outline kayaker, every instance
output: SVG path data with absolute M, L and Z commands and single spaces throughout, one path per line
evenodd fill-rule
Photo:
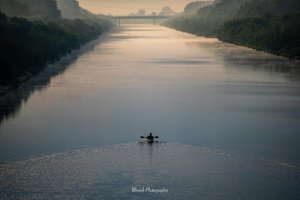
M 149 141 L 147 142 L 154 142 L 154 136 L 153 138 L 151 131 L 150 134 L 145 138 Z

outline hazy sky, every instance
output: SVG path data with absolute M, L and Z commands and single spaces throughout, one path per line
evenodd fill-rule
M 169 6 L 174 10 L 178 12 L 183 10 L 186 4 L 190 3 L 188 2 L 197 1 L 195 0 L 79 0 L 81 6 L 86 9 L 90 10 L 91 12 L 98 13 L 108 14 L 109 13 L 115 15 L 123 15 L 131 13 L 135 13 L 141 8 L 145 9 L 147 13 L 145 14 L 148 14 L 153 11 L 158 12 L 160 11 L 162 7 L 167 6 Z

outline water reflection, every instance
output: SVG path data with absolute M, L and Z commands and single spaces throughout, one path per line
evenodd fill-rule
M 198 48 L 206 48 L 215 53 L 216 57 L 222 59 L 222 62 L 224 62 L 224 66 L 229 70 L 234 70 L 241 71 L 245 70 L 250 71 L 273 73 L 281 74 L 285 77 L 292 81 L 300 81 L 300 60 L 291 60 L 287 58 L 276 56 L 271 55 L 260 51 L 256 51 L 248 48 L 221 42 L 216 39 L 209 39 L 200 37 L 200 39 L 196 39 L 187 41 L 185 45 Z
M 64 72 L 68 70 L 68 66 L 72 65 L 77 59 L 79 54 L 82 54 L 92 50 L 96 47 L 95 46 L 101 39 L 92 42 L 77 50 L 75 50 L 68 55 L 63 57 L 58 61 L 48 66 L 40 73 L 34 77 L 29 81 L 20 86 L 19 88 L 12 91 L 0 98 L 0 125 L 10 118 L 14 118 L 19 111 L 23 104 L 26 104 L 27 100 L 32 94 L 36 92 L 40 92 L 47 87 L 53 77 L 63 74 Z
M 96 44 L 94 48 L 67 65 L 67 71 L 50 79 L 42 76 L 42 90 L 38 91 L 38 87 L 34 87 L 17 95 L 17 100 L 8 99 L 8 105 L 12 105 L 10 111 L 5 110 L 3 116 L 18 108 L 18 115 L 12 116 L 2 122 L 0 128 L 0 161 L 12 158 L 21 158 L 69 150 L 74 150 L 99 145 L 121 144 L 135 141 L 148 130 L 152 129 L 166 141 L 212 147 L 240 152 L 248 152 L 281 160 L 287 160 L 292 163 L 300 163 L 299 141 L 300 117 L 300 86 L 297 76 L 297 62 L 210 39 L 193 36 L 162 27 L 143 25 L 124 26 L 108 35 L 102 42 Z

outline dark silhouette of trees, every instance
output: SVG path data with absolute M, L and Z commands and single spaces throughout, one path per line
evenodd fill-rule
M 28 19 L 35 20 L 39 19 L 40 20 L 46 20 L 50 21 L 57 20 L 61 17 L 61 13 L 60 12 L 57 8 L 57 4 L 55 0 L 0 0 L 0 10 L 8 16 L 25 17 Z
M 291 15 L 280 17 L 268 17 L 252 18 L 237 20 L 226 22 L 220 30 L 217 37 L 224 41 L 229 42 L 240 45 L 251 47 L 259 50 L 263 50 L 274 54 L 281 55 L 293 58 L 300 58 L 300 14 L 295 15 Z
M 184 13 L 188 15 L 191 15 L 196 14 L 199 9 L 212 4 L 214 2 L 212 1 L 194 1 L 196 2 L 192 2 L 186 5 L 184 9 Z
M 188 32 L 193 34 L 211 37 L 218 37 L 220 40 L 246 46 L 257 49 L 292 58 L 300 58 L 300 43 L 299 45 L 300 37 L 300 1 L 296 0 L 219 0 L 210 5 L 199 9 L 196 15 L 190 16 L 181 16 L 164 23 L 167 26 L 181 31 Z
M 108 26 L 93 22 L 86 22 L 82 20 L 60 20 L 55 23 L 48 23 L 40 21 L 29 21 L 25 19 L 16 17 L 10 18 L 0 12 L 0 47 L 1 51 L 0 56 L 0 86 L 11 85 L 16 85 L 42 70 L 47 63 L 52 62 L 74 49 L 87 42 L 98 37 L 102 33 L 110 27 Z

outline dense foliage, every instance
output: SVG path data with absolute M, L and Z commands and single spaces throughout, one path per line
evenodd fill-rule
M 184 9 L 184 13 L 188 15 L 195 14 L 196 14 L 199 9 L 204 7 L 208 5 L 210 5 L 214 2 L 212 1 L 194 1 L 196 2 L 192 2 L 186 5 Z
M 252 18 L 237 20 L 233 20 L 225 23 L 218 34 L 218 38 L 224 41 L 246 46 L 280 55 L 281 55 L 293 58 L 300 58 L 300 14 L 294 15 L 279 17 L 270 17 Z
M 75 21 L 61 19 L 55 23 L 48 23 L 40 21 L 28 21 L 24 19 L 15 17 L 11 18 L 0 13 L 0 71 L 0 86 L 11 84 L 17 85 L 25 79 L 38 72 L 48 63 L 55 60 L 69 52 L 73 49 L 78 47 L 86 42 L 96 38 L 109 27 L 92 22 L 86 22 L 82 20 L 73 20 Z
M 182 31 L 198 35 L 213 37 L 217 37 L 221 40 L 258 49 L 293 58 L 300 58 L 299 44 L 300 28 L 299 30 L 300 22 L 299 14 L 300 12 L 300 1 L 296 0 L 219 0 L 210 5 L 199 9 L 196 15 L 190 16 L 181 16 L 165 23 L 166 26 Z
M 220 0 L 216 1 L 211 5 L 206 6 L 199 9 L 196 15 L 190 16 L 181 16 L 170 21 L 165 22 L 164 25 L 179 30 L 187 32 L 198 35 L 210 36 L 215 37 L 220 27 L 225 22 L 232 19 L 237 15 L 239 10 L 248 0 Z
M 2 12 L 9 16 L 24 17 L 28 19 L 34 20 L 38 19 L 41 20 L 56 20 L 60 18 L 61 14 L 59 10 L 57 9 L 57 5 L 56 0 L 0 0 L 0 8 L 1 12 Z
M 221 25 L 218 21 L 214 22 L 211 22 L 211 20 L 207 20 L 200 18 L 196 16 L 181 16 L 176 18 L 169 21 L 164 22 L 163 25 L 181 31 L 191 33 L 197 35 L 199 35 L 213 37 L 217 35 L 217 30 L 218 30 L 220 25 Z

